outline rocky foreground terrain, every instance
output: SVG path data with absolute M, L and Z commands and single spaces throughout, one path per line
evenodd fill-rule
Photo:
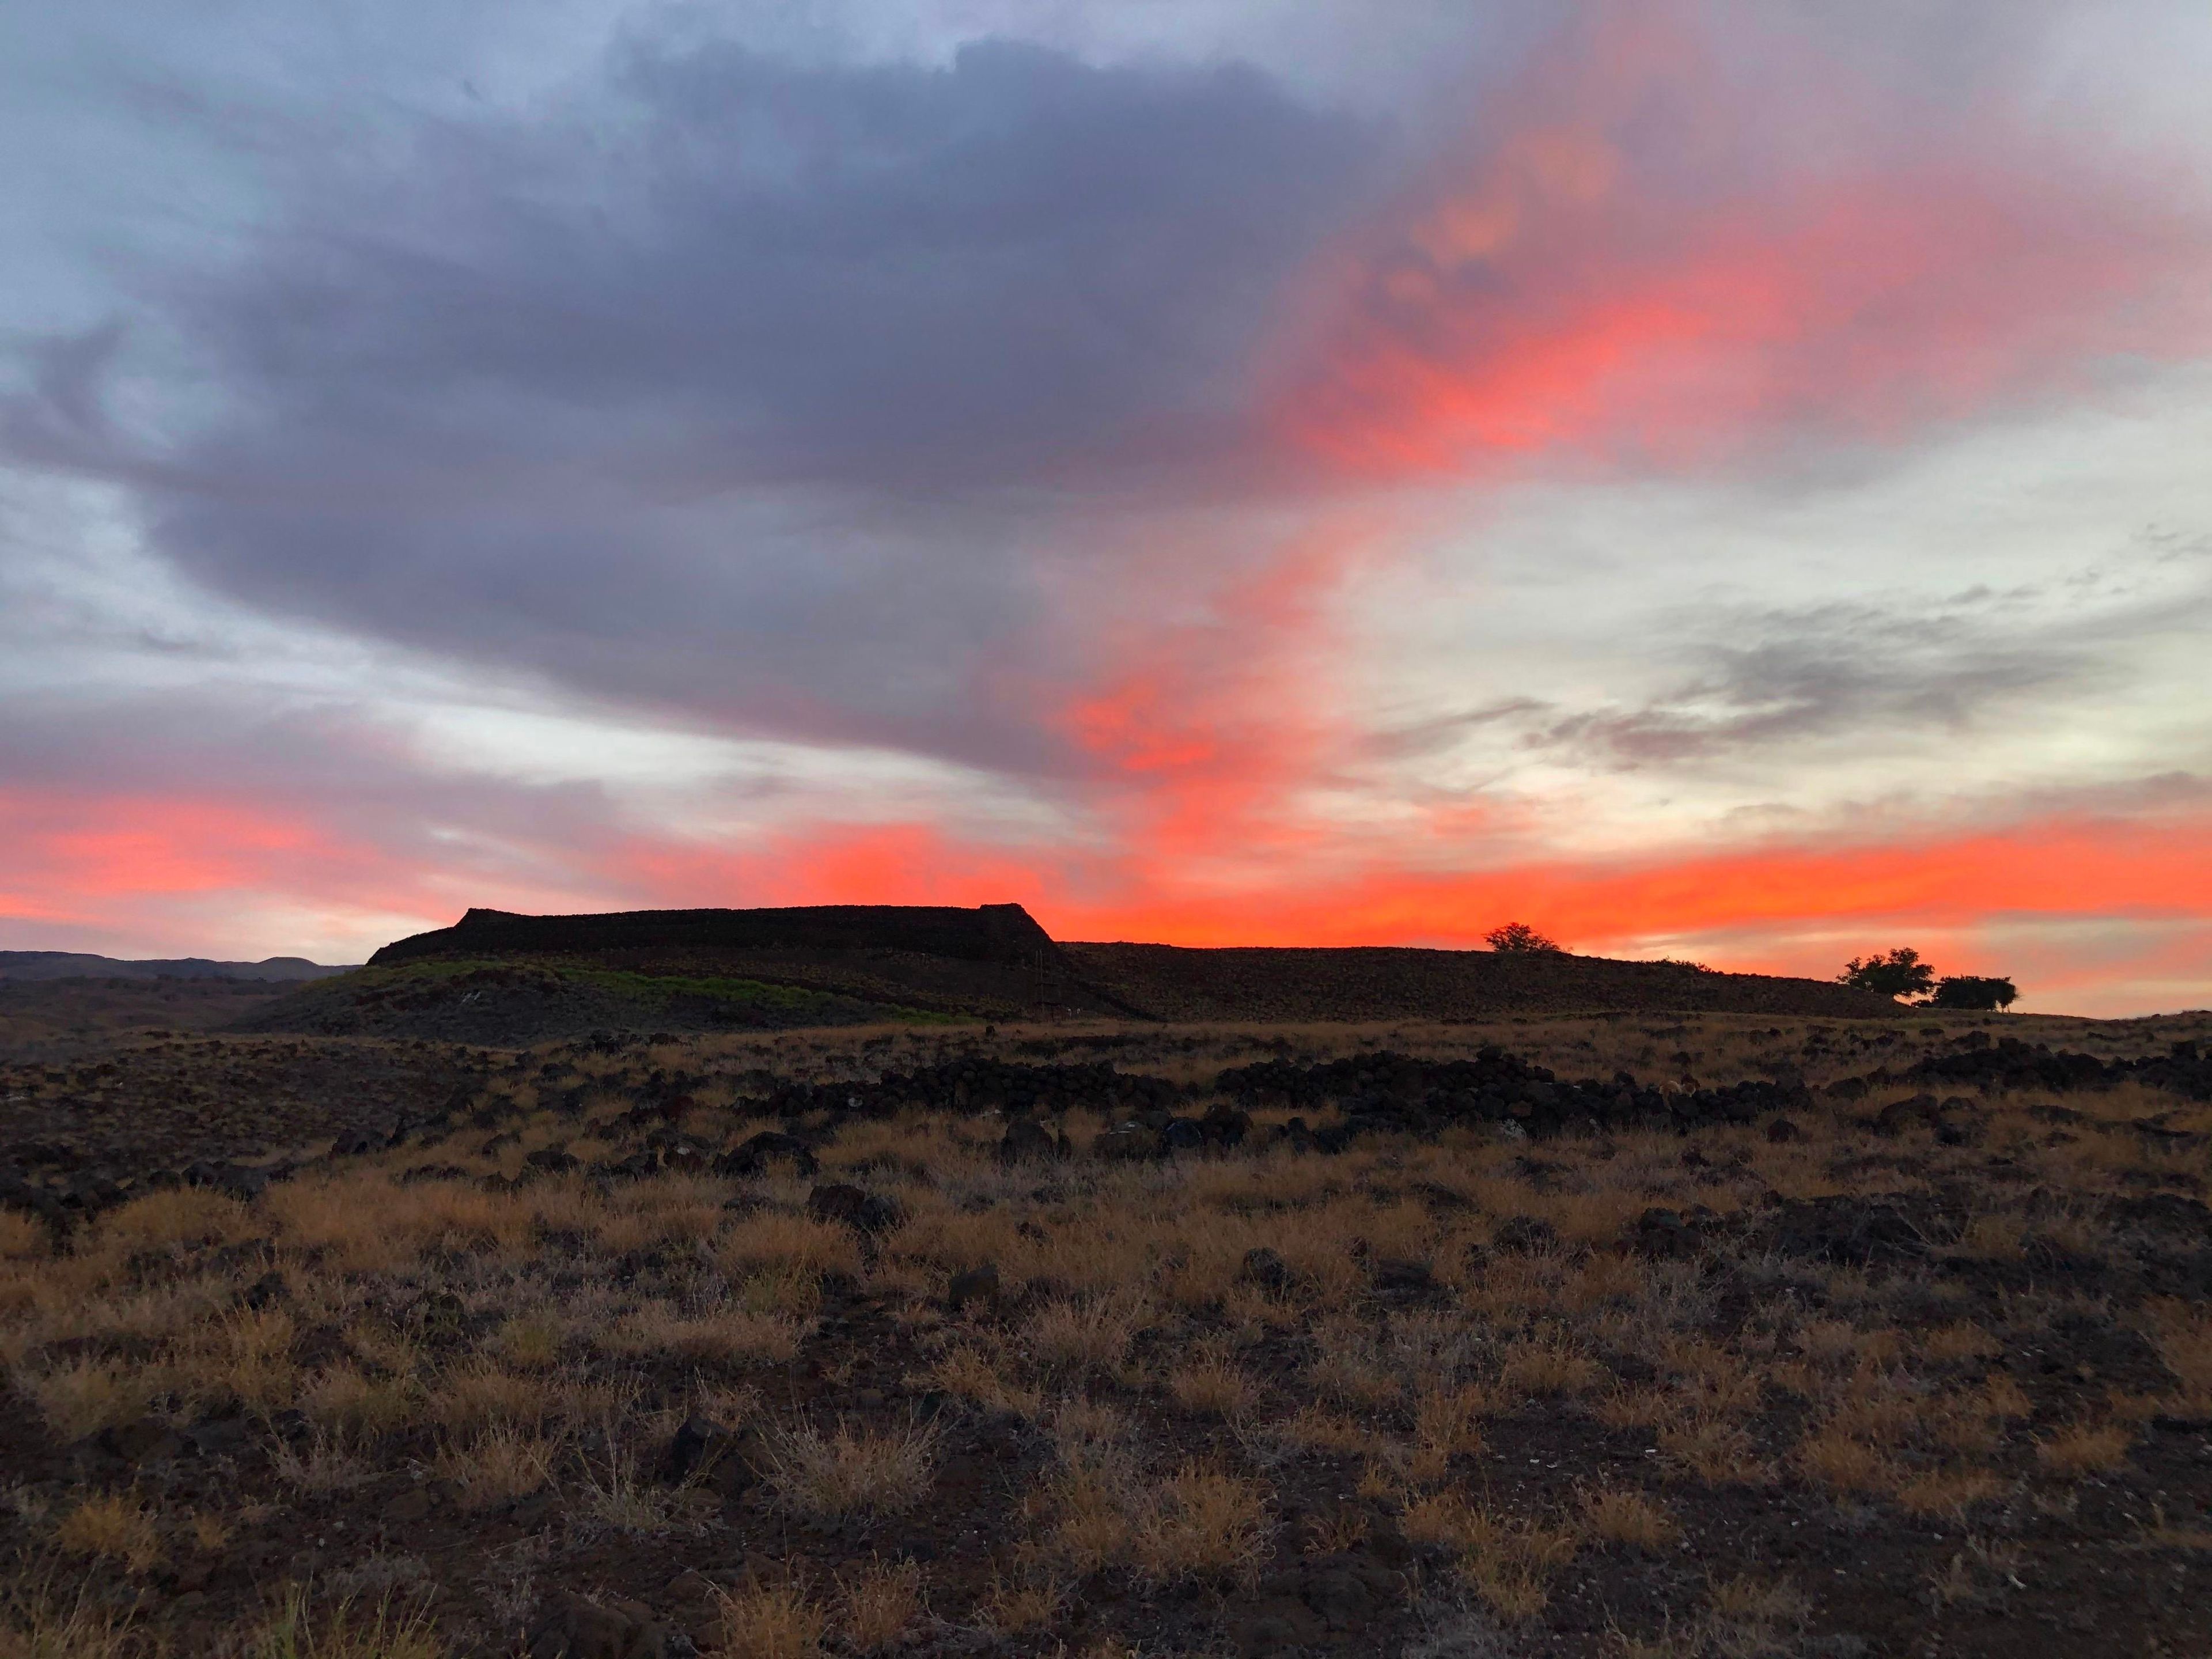
M 848 1655 L 2202 1655 L 2212 1632 L 2212 1017 L 2118 1023 L 1900 1013 L 1873 1021 L 1705 1014 L 1361 1025 L 920 1024 L 715 1034 L 604 1030 L 524 1048 L 376 1037 L 0 1027 L 0 1654 L 441 1656 Z

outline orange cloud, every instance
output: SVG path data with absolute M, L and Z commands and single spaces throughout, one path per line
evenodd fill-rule
M 1692 23 L 1670 8 L 1613 6 L 1568 39 L 1551 62 L 1501 100 L 1462 153 L 1339 250 L 1320 311 L 1318 361 L 1290 374 L 1277 418 L 1292 446 L 1358 477 L 1449 474 L 1529 452 L 1564 447 L 1677 465 L 1707 464 L 1808 431 L 1883 440 L 2046 390 L 2115 353 L 2194 356 L 2212 344 L 2212 322 L 2197 278 L 2211 242 L 2202 222 L 2023 137 L 2003 159 L 1962 131 L 1898 155 L 1878 131 L 1861 133 L 1847 160 L 1765 160 L 1802 125 L 1783 104 L 1794 71 L 1778 59 L 1778 90 L 1733 84 Z M 1823 84 L 1820 106 L 1877 125 L 1882 100 L 1870 89 Z M 1794 74 L 1841 76 L 1827 63 Z
M 2212 816 L 2197 814 L 2144 822 L 2052 818 L 1970 835 L 1831 848 L 1780 845 L 1633 860 L 1526 862 L 1487 870 L 1415 872 L 1377 863 L 1340 877 L 1285 868 L 1264 890 L 1231 895 L 1182 881 L 1176 868 L 1104 855 L 1085 859 L 962 844 L 927 824 L 878 825 L 790 837 L 757 854 L 734 855 L 638 845 L 610 875 L 690 901 L 741 903 L 1024 902 L 1059 937 L 1141 939 L 1188 945 L 1470 945 L 1504 919 L 1529 920 L 1575 947 L 1595 952 L 1649 937 L 1796 928 L 1810 923 L 1955 928 L 2008 918 L 2212 918 Z

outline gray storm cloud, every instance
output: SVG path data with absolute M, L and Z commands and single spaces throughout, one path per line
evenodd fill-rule
M 981 682 L 1031 670 L 1045 643 L 1032 554 L 1058 523 L 1219 490 L 1252 459 L 1249 375 L 1280 286 L 1332 229 L 1374 167 L 1376 136 L 1240 68 L 1097 68 L 1035 46 L 975 44 L 945 65 L 794 66 L 724 42 L 678 49 L 633 41 L 611 52 L 594 80 L 533 117 L 422 118 L 405 137 L 293 168 L 278 209 L 232 263 L 148 289 L 198 373 L 190 434 L 136 447 L 117 437 L 101 407 L 100 374 L 119 339 L 114 329 L 46 348 L 34 398 L 11 409 L 7 432 L 19 457 L 102 471 L 138 489 L 159 550 L 190 575 L 245 602 L 749 730 L 822 741 L 875 741 L 1018 769 L 1052 763 L 1025 710 L 998 708 Z

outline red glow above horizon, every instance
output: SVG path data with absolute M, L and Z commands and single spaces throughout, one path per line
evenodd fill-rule
M 2212 235 L 2141 176 L 2115 176 L 2021 138 L 2000 109 L 1947 111 L 1933 145 L 1893 143 L 1875 92 L 1832 87 L 1833 148 L 1788 104 L 1826 72 L 1790 63 L 1762 88 L 1716 52 L 1692 5 L 1601 3 L 1389 200 L 1336 232 L 1267 323 L 1250 393 L 1260 475 L 1295 480 L 1239 525 L 1200 486 L 1208 528 L 1107 550 L 1069 584 L 1055 675 L 991 663 L 970 677 L 1027 753 L 1006 775 L 1042 810 L 1019 830 L 931 817 L 856 783 L 850 798 L 720 845 L 586 801 L 571 819 L 462 834 L 461 788 L 371 826 L 325 803 L 226 793 L 0 789 L 0 917 L 54 932 L 146 938 L 204 954 L 202 931 L 226 902 L 362 933 L 397 914 L 436 922 L 471 902 L 542 908 L 1023 901 L 1055 936 L 1200 945 L 1472 945 L 1499 921 L 1519 919 L 1594 952 L 1670 939 L 1726 939 L 1764 964 L 1805 959 L 1798 938 L 1855 929 L 1856 950 L 1908 942 L 1916 928 L 1971 939 L 2014 925 L 2107 923 L 2143 933 L 2126 962 L 2206 973 L 2208 932 L 2178 943 L 2155 929 L 2212 930 L 2212 807 L 2055 812 L 2039 779 L 2007 780 L 2016 805 L 1928 805 L 1886 830 L 1698 845 L 1660 830 L 1632 854 L 1532 857 L 1528 813 L 1506 789 L 1357 793 L 1367 741 L 1346 689 L 1368 667 L 1341 600 L 1358 575 L 1406 557 L 1418 499 L 1522 479 L 1757 477 L 1763 459 L 1895 451 L 2091 387 L 2117 357 L 2169 363 L 2212 359 Z M 747 732 L 844 733 L 795 686 Z

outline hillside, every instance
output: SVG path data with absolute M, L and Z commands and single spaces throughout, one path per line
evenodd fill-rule
M 1899 1010 L 1892 1000 L 1821 981 L 1704 971 L 1686 966 L 1559 954 L 1522 954 L 1389 947 L 1197 949 L 1142 944 L 1070 943 L 1060 947 L 1090 987 L 1151 1018 L 1172 1020 L 1370 1020 L 1408 1018 L 1454 1019 L 1511 1012 L 1547 1012 L 1611 1011 L 1746 1013 L 1847 1018 L 1893 1017 Z
M 575 916 L 532 916 L 473 908 L 454 927 L 404 939 L 378 950 L 365 969 L 303 989 L 256 1013 L 240 1030 L 339 1035 L 408 1036 L 489 1043 L 526 1042 L 597 1030 L 766 1030 L 964 1018 L 1018 1019 L 1052 1011 L 1112 1017 L 1135 1012 L 1085 987 L 1060 949 L 1019 904 L 976 907 L 814 907 L 778 909 L 651 911 Z
M 1859 1018 L 1895 1015 L 1894 1003 L 1832 984 L 1583 957 L 1401 948 L 1196 949 L 1154 945 L 1055 942 L 1018 903 L 973 908 L 831 906 L 752 910 L 701 909 L 544 917 L 471 908 L 457 925 L 398 940 L 376 951 L 367 968 L 305 986 L 254 1012 L 237 1029 L 337 1036 L 382 1036 L 511 1044 L 604 1030 L 767 1030 L 950 1019 L 1012 1020 L 1073 1017 L 1181 1021 L 1461 1020 L 1516 1012 L 1619 1011 Z
M 351 971 L 348 967 L 321 965 L 301 957 L 281 957 L 250 963 L 191 958 L 131 960 L 79 952 L 0 951 L 0 980 L 47 981 L 67 979 L 219 979 L 280 982 L 313 980 Z

